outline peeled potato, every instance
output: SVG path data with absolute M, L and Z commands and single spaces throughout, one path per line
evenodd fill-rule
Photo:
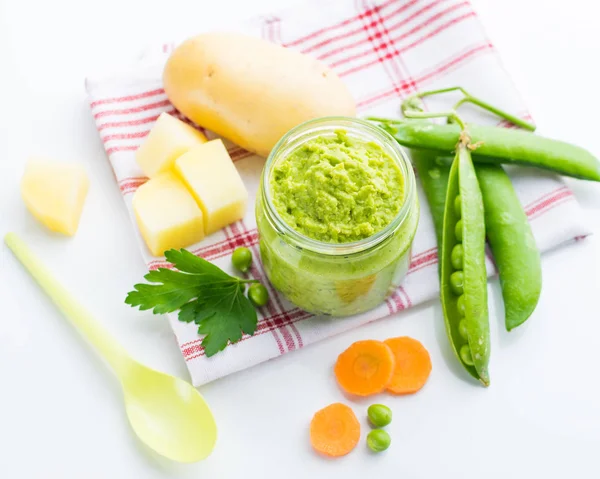
M 246 149 L 263 156 L 267 156 L 275 144 L 288 130 L 305 121 L 324 116 L 355 116 L 355 103 L 348 89 L 336 74 L 324 64 L 309 56 L 254 37 L 228 33 L 206 33 L 189 39 L 176 48 L 168 60 L 163 73 L 164 88 L 168 97 L 175 107 L 191 120 Z
M 78 228 L 80 218 L 89 187 L 89 180 L 85 170 L 79 163 L 58 162 L 33 158 L 28 161 L 25 170 L 21 183 L 21 189 L 22 197 L 31 214 L 50 230 L 70 236 L 74 235 Z
M 194 147 L 205 143 L 207 140 L 203 134 L 191 126 L 163 111 L 159 116 L 156 122 L 142 144 L 135 152 L 136 161 L 146 176 L 150 178 L 172 169 L 176 159 Z

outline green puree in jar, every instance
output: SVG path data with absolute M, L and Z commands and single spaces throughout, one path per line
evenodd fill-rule
M 378 144 L 351 138 L 343 131 L 338 130 L 335 137 L 320 136 L 303 144 L 275 165 L 270 180 L 270 185 L 273 205 L 285 223 L 304 236 L 326 243 L 348 243 L 365 239 L 382 230 L 398 215 L 404 200 L 404 178 L 398 165 Z
M 357 314 L 382 305 L 385 299 L 396 290 L 409 269 L 412 243 L 418 225 L 419 207 L 411 165 L 393 138 L 363 121 L 350 118 L 312 120 L 292 130 L 271 153 L 264 170 L 255 208 L 262 264 L 271 284 L 292 303 L 307 312 L 338 317 Z M 403 307 L 400 298 L 388 301 L 388 308 Z

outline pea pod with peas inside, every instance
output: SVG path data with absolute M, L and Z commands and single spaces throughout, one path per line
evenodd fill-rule
M 527 320 L 537 305 L 541 291 L 542 276 L 540 254 L 523 208 L 515 192 L 510 179 L 501 166 L 493 165 L 477 164 L 475 168 L 483 199 L 486 232 L 499 273 L 505 310 L 505 327 L 510 331 Z M 434 152 L 422 150 L 410 150 L 411 158 L 416 169 L 429 204 L 436 233 L 438 248 L 441 252 L 441 238 L 446 192 L 451 159 L 440 157 Z M 534 130 L 533 125 L 522 122 L 522 126 Z M 506 118 L 506 113 L 496 109 L 497 113 Z
M 443 222 L 440 267 L 440 294 L 446 329 L 452 348 L 463 367 L 474 377 L 482 382 L 485 386 L 489 385 L 488 365 L 490 356 L 490 342 L 487 301 L 487 277 L 485 265 L 485 230 L 483 202 L 467 142 L 461 140 L 449 173 Z
M 486 233 L 498 267 L 505 306 L 505 329 L 510 330 L 526 321 L 537 305 L 541 288 L 541 272 L 540 257 L 526 216 L 510 181 L 500 164 L 505 163 L 523 163 L 556 171 L 573 177 L 600 180 L 600 164 L 589 152 L 573 145 L 536 136 L 529 133 L 465 124 L 455 111 L 464 102 L 471 102 L 527 130 L 534 131 L 535 126 L 474 97 L 459 86 L 415 94 L 401 104 L 406 120 L 370 118 L 394 136 L 399 143 L 410 148 L 411 157 L 429 204 L 436 233 L 440 262 L 441 297 L 448 336 L 458 359 L 467 371 L 487 385 L 489 380 L 485 355 L 473 349 L 486 344 L 489 358 L 489 327 L 487 323 L 487 276 L 483 257 L 480 267 L 474 267 L 471 273 L 482 273 L 484 289 L 478 290 L 469 286 L 465 266 L 471 259 L 470 240 L 479 235 L 479 230 L 465 227 L 463 195 L 451 196 L 449 182 L 457 180 L 452 175 L 455 168 L 460 191 L 460 153 L 454 160 L 444 157 L 460 143 L 459 151 L 473 151 L 477 179 L 485 218 L 479 222 Z M 466 96 L 447 112 L 426 113 L 420 98 L 426 96 L 459 90 Z M 439 125 L 422 120 L 443 116 L 454 125 Z M 454 222 L 455 245 L 448 247 L 448 238 L 452 238 L 452 232 L 447 223 Z M 483 334 L 475 343 L 474 326 L 479 326 Z M 478 305 L 484 306 L 485 318 L 479 316 Z M 474 322 L 466 320 L 472 317 L 480 320 Z M 488 132 L 483 141 L 481 131 Z M 483 151 L 485 156 L 477 156 Z
M 541 258 L 527 218 L 510 179 L 501 166 L 478 164 L 475 168 L 484 206 L 485 230 L 494 258 L 499 273 L 505 312 L 505 327 L 510 331 L 527 320 L 534 310 L 540 297 L 542 280 Z M 445 201 L 449 172 L 445 159 L 428 152 L 411 150 L 411 158 L 417 171 L 429 205 L 437 237 L 438 250 L 441 250 L 441 240 Z M 455 257 L 450 259 L 457 262 L 455 251 Z

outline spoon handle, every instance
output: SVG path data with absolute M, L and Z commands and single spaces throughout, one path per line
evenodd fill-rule
M 79 332 L 90 342 L 118 374 L 131 362 L 124 349 L 120 345 L 83 306 L 78 303 L 75 299 L 55 278 L 28 246 L 15 233 L 8 233 L 4 239 L 5 243 L 40 286 Z

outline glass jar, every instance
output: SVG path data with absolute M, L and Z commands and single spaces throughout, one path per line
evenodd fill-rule
M 338 316 L 352 315 L 366 311 L 378 305 L 399 286 L 406 274 L 410 263 L 411 247 L 418 225 L 419 209 L 414 173 L 409 160 L 404 151 L 388 133 L 366 121 L 347 117 L 325 117 L 303 123 L 289 131 L 274 147 L 266 162 L 261 178 L 256 203 L 256 216 L 259 235 L 261 258 L 267 275 L 273 286 L 297 306 L 311 313 Z M 336 137 L 336 130 L 344 130 L 349 137 L 364 142 L 375 142 L 396 162 L 404 178 L 404 201 L 398 214 L 385 228 L 362 240 L 349 243 L 324 243 L 303 235 L 284 222 L 273 205 L 270 188 L 270 178 L 275 165 L 305 142 L 321 137 Z

